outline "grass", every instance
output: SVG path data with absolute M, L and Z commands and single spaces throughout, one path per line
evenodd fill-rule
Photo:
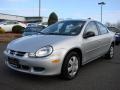
M 10 41 L 15 39 L 21 37 L 21 34 L 10 33 L 6 33 L 4 34 L 0 34 L 0 44 L 3 43 L 9 43 Z

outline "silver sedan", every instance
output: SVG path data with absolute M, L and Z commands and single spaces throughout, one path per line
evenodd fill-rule
M 38 75 L 60 75 L 62 78 L 67 79 L 72 79 L 76 77 L 81 66 L 85 64 L 102 56 L 104 56 L 109 59 L 113 58 L 114 52 L 114 34 L 107 29 L 104 25 L 99 22 L 92 20 L 64 20 L 66 21 L 61 21 L 54 24 L 44 29 L 36 35 L 28 36 L 23 37 L 15 40 L 9 43 L 5 51 L 4 52 L 6 56 L 6 58 L 5 62 L 7 66 L 14 70 L 26 73 Z

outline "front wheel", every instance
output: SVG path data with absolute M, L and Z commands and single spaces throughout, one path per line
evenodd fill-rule
M 68 54 L 65 59 L 63 63 L 61 74 L 61 77 L 64 79 L 70 80 L 76 77 L 76 75 L 77 75 L 80 68 L 80 57 L 76 52 L 72 52 Z
M 105 58 L 110 59 L 112 59 L 114 55 L 114 46 L 112 44 L 109 49 L 109 50 L 105 56 Z

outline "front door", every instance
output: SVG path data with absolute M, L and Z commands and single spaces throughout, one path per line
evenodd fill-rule
M 99 50 L 101 42 L 99 41 L 100 39 L 99 33 L 96 25 L 94 22 L 89 22 L 85 29 L 84 33 L 83 34 L 87 33 L 88 32 L 94 32 L 95 36 L 86 38 L 83 38 L 84 53 L 84 59 L 83 63 L 88 62 L 88 61 L 93 59 L 97 57 L 98 55 L 99 57 L 100 52 L 100 48 Z

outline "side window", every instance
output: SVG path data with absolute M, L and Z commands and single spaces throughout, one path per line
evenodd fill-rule
M 91 23 L 88 23 L 87 27 L 86 25 L 85 33 L 90 32 L 94 32 L 96 36 L 99 35 L 99 32 L 98 32 L 96 24 L 93 22 L 89 22 Z
M 108 31 L 106 27 L 100 23 L 97 23 L 98 26 L 101 34 L 105 34 L 109 32 Z
M 11 22 L 7 22 L 7 26 L 8 25 L 14 24 Z

